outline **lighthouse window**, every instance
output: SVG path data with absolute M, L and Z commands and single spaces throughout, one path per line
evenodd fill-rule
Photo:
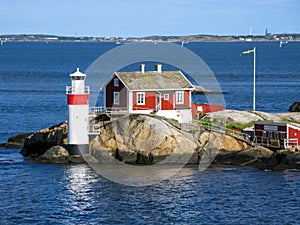
M 118 92 L 113 92 L 114 95 L 113 104 L 118 105 L 119 105 L 120 101 L 120 93 Z
M 74 76 L 73 75 L 72 80 L 84 80 L 84 76 Z
M 119 79 L 118 78 L 114 78 L 114 86 L 117 87 L 119 86 Z
M 145 105 L 145 92 L 137 92 L 137 105 Z

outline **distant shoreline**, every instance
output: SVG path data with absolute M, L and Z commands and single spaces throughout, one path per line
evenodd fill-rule
M 226 35 L 222 36 L 214 35 L 199 35 L 177 36 L 159 36 L 137 37 L 92 37 L 84 36 L 80 37 L 64 36 L 51 35 L 37 34 L 26 34 L 10 35 L 12 34 L 4 35 L 0 35 L 1 45 L 5 42 L 114 42 L 117 44 L 132 42 L 180 42 L 184 43 L 193 42 L 277 42 L 281 41 L 296 42 L 300 42 L 300 34 L 296 33 L 291 34 L 279 34 L 257 35 Z

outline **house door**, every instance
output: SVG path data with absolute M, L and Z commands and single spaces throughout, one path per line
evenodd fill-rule
M 156 94 L 156 112 L 160 110 L 161 110 L 161 94 Z

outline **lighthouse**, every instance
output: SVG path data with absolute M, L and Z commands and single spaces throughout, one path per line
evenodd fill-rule
M 80 154 L 88 152 L 89 138 L 88 134 L 89 116 L 89 86 L 85 86 L 86 75 L 80 72 L 78 67 L 75 73 L 70 74 L 71 82 L 71 86 L 66 86 L 66 92 L 68 103 L 68 149 L 71 154 Z

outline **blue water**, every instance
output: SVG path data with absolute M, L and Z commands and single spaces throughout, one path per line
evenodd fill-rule
M 185 168 L 173 177 L 155 185 L 144 187 L 129 187 L 110 182 L 94 172 L 91 168 L 84 164 L 76 165 L 64 165 L 29 163 L 20 156 L 16 150 L 1 150 L 0 155 L 0 160 L 13 158 L 15 162 L 2 161 L 0 165 L 0 224 L 121 224 L 299 224 L 300 217 L 299 213 L 300 205 L 300 172 L 282 172 L 258 171 L 250 169 L 232 168 L 221 167 L 199 172 L 196 167 Z
M 214 168 L 200 173 L 196 168 L 186 168 L 173 177 L 161 183 L 147 187 L 126 187 L 109 181 L 103 178 L 86 165 L 63 165 L 30 163 L 19 154 L 19 149 L 0 149 L 0 224 L 142 224 L 147 223 L 156 224 L 297 224 L 300 220 L 300 173 L 292 171 L 280 172 L 262 171 L 240 168 Z M 100 55 L 118 45 L 111 43 L 13 43 L 6 42 L 0 49 L 0 142 L 5 142 L 9 136 L 22 132 L 35 131 L 66 120 L 66 105 L 65 86 L 69 84 L 69 74 L 79 67 L 84 71 Z M 286 112 L 293 101 L 300 101 L 300 43 L 290 43 L 279 49 L 279 43 L 191 43 L 184 45 L 200 56 L 208 65 L 216 76 L 225 95 L 226 107 L 232 109 L 252 109 L 253 55 L 239 55 L 243 51 L 257 46 L 257 110 L 272 112 Z

